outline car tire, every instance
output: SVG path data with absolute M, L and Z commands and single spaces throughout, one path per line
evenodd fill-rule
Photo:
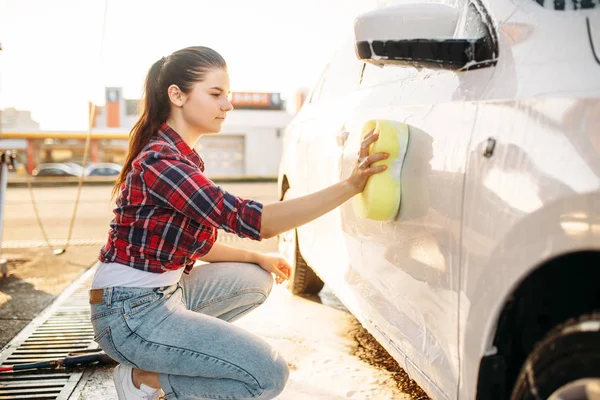
M 512 400 L 546 399 L 561 400 L 580 400 L 597 398 L 591 392 L 595 392 L 600 384 L 600 313 L 591 313 L 568 321 L 553 329 L 535 348 L 524 363 L 511 397 Z
M 302 256 L 299 247 L 297 230 L 293 229 L 278 236 L 278 245 L 280 254 L 287 260 L 291 267 L 291 274 L 286 288 L 294 295 L 311 294 L 318 294 L 325 284 L 306 262 Z M 284 200 L 289 199 L 289 191 L 284 196 Z

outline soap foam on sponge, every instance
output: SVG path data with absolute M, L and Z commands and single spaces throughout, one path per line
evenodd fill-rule
M 401 199 L 401 172 L 407 149 L 409 136 L 408 127 L 404 124 L 388 120 L 371 120 L 364 125 L 361 136 L 361 142 L 368 133 L 374 129 L 374 133 L 379 133 L 379 138 L 369 147 L 369 154 L 384 152 L 390 154 L 387 159 L 373 163 L 372 166 L 386 165 L 388 169 L 384 171 L 371 176 L 368 180 L 363 191 L 353 198 L 353 207 L 356 214 L 362 218 L 383 221 L 390 221 L 395 219 L 400 207 Z

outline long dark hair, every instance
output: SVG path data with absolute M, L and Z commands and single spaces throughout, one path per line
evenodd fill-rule
M 144 147 L 157 132 L 161 124 L 168 119 L 171 109 L 168 93 L 168 88 L 172 85 L 177 85 L 183 93 L 189 93 L 196 82 L 203 81 L 207 71 L 214 69 L 223 69 L 227 67 L 225 61 L 221 55 L 211 48 L 199 46 L 195 46 L 179 50 L 167 57 L 162 58 L 154 63 L 149 70 L 145 82 L 144 93 L 141 105 L 142 107 L 140 116 L 130 132 L 128 152 L 122 169 L 116 181 L 112 191 L 113 198 L 118 192 L 132 168 L 132 163 Z

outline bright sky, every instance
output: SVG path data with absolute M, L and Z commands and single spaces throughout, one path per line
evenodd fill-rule
M 291 99 L 297 87 L 312 87 L 338 43 L 353 32 L 353 19 L 357 14 L 375 8 L 378 0 L 161 0 L 107 0 L 107 21 L 103 35 L 105 0 L 0 0 L 0 41 L 4 49 L 0 54 L 0 108 L 12 107 L 32 111 L 33 118 L 41 124 L 41 129 L 87 129 L 87 100 L 103 103 L 105 86 L 123 86 L 125 98 L 140 98 L 146 71 L 154 61 L 178 49 L 193 45 L 209 46 L 221 53 L 227 61 L 233 91 L 275 91 Z

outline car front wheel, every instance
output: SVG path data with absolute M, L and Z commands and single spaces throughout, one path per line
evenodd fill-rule
M 579 318 L 568 321 L 552 330 L 536 347 L 524 363 L 512 395 L 512 400 L 546 399 L 553 400 L 587 400 L 600 399 L 600 313 L 585 314 Z

